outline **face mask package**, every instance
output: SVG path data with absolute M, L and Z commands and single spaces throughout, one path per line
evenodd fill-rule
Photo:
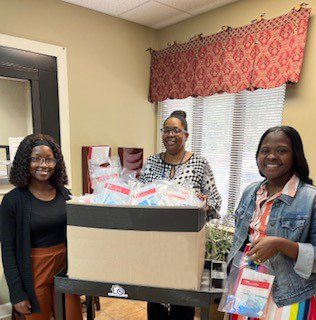
M 130 200 L 131 191 L 131 187 L 130 185 L 123 182 L 122 180 L 118 179 L 112 179 L 105 183 L 103 189 L 98 192 L 95 197 L 96 202 L 97 202 L 108 205 L 120 205 L 129 204 Z
M 96 202 L 108 205 L 125 205 L 130 204 L 131 200 L 132 190 L 136 188 L 137 182 L 136 177 L 136 173 L 137 172 L 125 169 L 122 169 L 118 177 L 114 177 L 109 179 L 104 182 L 99 180 L 96 182 L 95 187 L 94 193 Z
M 89 172 L 90 178 L 92 182 L 92 188 L 94 191 L 96 187 L 97 188 L 99 182 L 105 182 L 111 179 L 118 178 L 120 175 L 122 170 L 120 160 L 118 156 L 113 156 L 115 157 L 109 157 L 102 159 L 98 159 L 89 160 L 88 164 L 89 168 Z
M 162 192 L 164 193 L 166 202 L 171 206 L 193 206 L 195 205 L 200 206 L 202 202 L 201 201 L 196 195 L 195 191 L 190 187 L 172 183 L 174 182 L 164 181 L 164 184 L 162 188 Z
M 159 190 L 163 184 L 159 183 L 151 183 L 146 185 L 142 185 L 138 184 L 134 190 L 131 199 L 131 204 L 133 205 L 144 206 L 157 206 L 166 205 L 166 201 L 164 199 L 163 195 Z
M 119 175 L 106 180 L 100 179 L 95 179 L 94 181 L 93 188 L 94 202 L 111 205 L 123 205 L 125 204 L 143 206 L 201 206 L 202 202 L 196 195 L 195 190 L 188 187 L 181 186 L 168 181 L 159 180 L 148 184 L 143 184 L 135 179 L 135 172 L 126 172 L 122 171 Z
M 274 278 L 271 266 L 268 261 L 259 265 L 254 264 L 251 259 L 242 252 L 238 252 L 233 260 L 231 269 L 223 296 L 222 296 L 218 310 L 224 312 L 254 318 L 263 318 L 266 314 L 266 307 L 271 291 Z
M 137 178 L 136 180 L 137 171 L 133 170 L 130 170 L 126 168 L 122 168 L 120 175 L 120 179 L 126 183 L 132 186 L 136 185 L 138 182 Z

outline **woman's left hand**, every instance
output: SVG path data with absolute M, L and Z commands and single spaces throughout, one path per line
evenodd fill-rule
M 275 254 L 279 252 L 279 243 L 281 238 L 277 237 L 265 237 L 256 240 L 249 244 L 252 247 L 250 251 L 246 252 L 248 257 L 249 255 L 254 262 L 262 263 L 264 262 L 275 255 Z

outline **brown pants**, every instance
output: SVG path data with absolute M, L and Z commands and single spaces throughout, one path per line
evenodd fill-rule
M 55 246 L 47 248 L 31 248 L 31 261 L 35 294 L 40 307 L 41 312 L 24 316 L 28 320 L 50 320 L 53 314 L 55 319 L 54 296 L 54 275 L 60 271 L 66 265 L 66 248 L 64 244 L 60 244 Z M 66 294 L 66 320 L 82 320 L 82 313 L 80 300 L 79 296 L 75 295 Z

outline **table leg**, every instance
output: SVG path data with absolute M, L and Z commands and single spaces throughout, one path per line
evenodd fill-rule
M 87 320 L 93 320 L 95 317 L 94 299 L 94 297 L 92 296 L 86 296 L 86 300 L 87 316 Z
M 201 307 L 201 311 L 199 312 L 201 312 L 200 317 L 201 320 L 208 320 L 209 318 L 209 307 Z
M 56 320 L 66 320 L 65 307 L 65 294 L 60 292 L 55 292 L 55 308 Z

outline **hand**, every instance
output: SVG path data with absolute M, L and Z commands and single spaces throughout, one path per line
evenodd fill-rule
M 197 193 L 197 196 L 201 201 L 205 201 L 206 205 L 205 209 L 207 213 L 209 210 L 209 206 L 207 204 L 207 200 L 208 196 L 201 193 Z
M 250 244 L 247 244 L 252 247 L 250 251 L 246 252 L 248 257 L 249 255 L 254 262 L 262 263 L 264 262 L 275 255 L 275 254 L 279 252 L 279 246 L 280 240 L 283 238 L 275 237 L 266 237 L 255 240 Z
M 18 303 L 14 304 L 14 307 L 19 313 L 24 314 L 28 314 L 32 313 L 30 311 L 31 306 L 29 300 L 26 300 L 22 301 Z

